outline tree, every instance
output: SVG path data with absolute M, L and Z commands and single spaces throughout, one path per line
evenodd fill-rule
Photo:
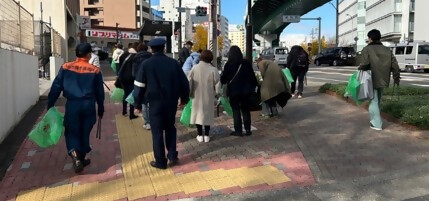
M 312 42 L 312 49 L 310 54 L 313 55 L 317 55 L 318 53 L 319 46 L 317 38 L 316 40 L 315 38 Z M 328 44 L 327 44 L 325 36 L 324 35 L 321 39 L 321 46 L 322 50 L 328 48 Z
M 223 41 L 224 43 L 223 38 L 222 36 L 218 36 L 217 38 L 218 42 L 218 48 L 221 53 L 223 49 Z
M 208 49 L 207 48 L 208 38 L 208 31 L 203 26 L 199 25 L 196 27 L 195 28 L 195 33 L 193 38 L 194 40 L 194 44 L 192 50 L 194 51 L 198 51 L 199 49 L 204 50 Z

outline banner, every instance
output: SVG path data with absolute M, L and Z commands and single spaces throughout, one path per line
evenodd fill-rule
M 87 37 L 106 38 L 117 38 L 117 34 L 116 31 L 104 30 L 86 30 L 86 35 Z M 120 31 L 119 34 L 119 38 L 122 39 L 134 39 L 138 40 L 139 39 L 139 35 L 131 32 L 126 32 Z

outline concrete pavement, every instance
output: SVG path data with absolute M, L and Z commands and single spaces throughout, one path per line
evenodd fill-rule
M 317 83 L 310 81 L 302 100 L 292 99 L 277 118 L 267 119 L 259 117 L 259 112 L 252 112 L 252 124 L 257 130 L 249 137 L 230 137 L 228 126 L 232 125 L 232 119 L 224 115 L 217 118 L 210 143 L 197 143 L 195 130 L 178 125 L 178 146 L 180 165 L 165 171 L 158 171 L 148 166 L 148 162 L 152 159 L 150 133 L 142 128 L 142 119 L 130 121 L 120 115 L 121 106 L 107 100 L 101 140 L 92 138 L 93 151 L 90 155 L 94 162 L 80 175 L 75 175 L 71 169 L 70 160 L 65 153 L 64 139 L 55 147 L 47 149 L 39 148 L 26 138 L 22 143 L 19 139 L 7 141 L 9 146 L 19 147 L 18 153 L 6 152 L 13 160 L 0 183 L 0 200 L 173 200 L 177 199 L 194 200 L 406 200 L 427 200 L 429 192 L 429 135 L 428 131 L 411 131 L 398 125 L 386 122 L 386 130 L 379 132 L 369 129 L 368 115 L 365 110 L 355 107 L 333 97 L 317 93 Z M 43 117 L 40 105 L 16 129 L 14 133 L 27 133 L 39 118 Z M 115 78 L 106 66 L 103 70 L 107 84 L 112 86 Z M 58 106 L 63 109 L 64 101 L 60 100 Z

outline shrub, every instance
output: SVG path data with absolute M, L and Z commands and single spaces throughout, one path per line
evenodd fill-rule
M 381 111 L 394 117 L 401 120 L 401 121 L 410 125 L 416 126 L 423 129 L 429 129 L 429 89 L 418 87 L 404 86 L 399 88 L 398 93 L 397 91 L 398 96 L 394 93 L 392 87 L 384 90 L 383 96 L 381 104 Z M 324 93 L 327 91 L 332 91 L 339 95 L 343 96 L 347 84 L 334 84 L 328 83 L 319 88 L 319 92 Z
M 424 106 L 419 105 L 421 106 L 407 107 L 406 107 L 403 113 L 403 115 L 400 119 L 404 122 L 424 129 L 429 129 L 429 105 L 422 105 Z

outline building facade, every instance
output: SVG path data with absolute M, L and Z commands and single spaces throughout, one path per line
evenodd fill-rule
M 230 24 L 229 27 L 229 34 L 230 46 L 237 46 L 242 50 L 240 51 L 245 52 L 245 29 L 244 25 L 236 25 Z
M 76 15 L 79 14 L 79 2 L 72 0 L 41 0 L 37 1 L 33 0 L 20 0 L 20 5 L 31 13 L 33 14 L 35 39 L 35 44 L 36 52 L 39 57 L 49 57 L 49 54 L 57 57 L 61 57 L 64 61 L 71 61 L 75 59 L 74 47 L 79 40 L 78 33 L 79 35 L 79 30 L 76 24 Z M 46 37 L 46 32 L 51 32 L 55 33 L 48 37 Z M 54 44 L 49 41 L 53 37 Z M 40 36 L 43 31 L 45 33 L 43 37 Z M 48 27 L 53 28 L 50 31 Z M 43 20 L 42 26 L 40 25 Z M 44 45 L 44 48 L 40 47 Z
M 339 5 L 339 39 L 340 45 L 356 45 L 358 52 L 365 46 L 366 35 L 369 30 L 376 29 L 380 30 L 382 34 L 382 41 L 387 44 L 407 41 L 420 40 L 426 40 L 427 35 L 424 22 L 425 16 L 425 11 L 429 8 L 427 0 L 385 0 L 381 1 L 375 0 L 342 0 Z
M 91 20 L 91 25 L 94 27 L 116 27 L 116 23 L 119 23 L 119 28 L 132 29 L 137 29 L 141 27 L 142 20 L 147 19 L 151 19 L 150 10 L 150 6 L 147 1 L 139 0 L 123 0 L 119 1 L 115 0 L 80 0 L 80 14 L 84 16 L 89 16 Z
M 223 48 L 220 53 L 221 56 L 227 56 L 228 51 L 229 51 L 230 46 L 229 33 L 229 24 L 228 20 L 225 16 L 221 16 L 220 21 L 220 35 L 222 36 L 223 40 Z
M 182 0 L 182 4 L 181 7 L 186 9 L 182 14 L 181 21 L 182 27 L 180 36 L 183 44 L 188 40 L 192 40 L 193 36 L 192 29 L 193 25 L 198 24 L 204 24 L 201 19 L 208 22 L 208 17 L 210 14 L 210 6 L 209 1 L 205 0 Z M 160 4 L 158 8 L 159 11 L 163 12 L 163 16 L 165 21 L 172 21 L 176 22 L 179 21 L 179 13 L 177 9 L 179 6 L 179 0 L 160 0 Z M 195 10 L 197 6 L 207 7 L 207 17 L 203 17 L 195 18 L 195 14 L 196 14 Z M 177 52 L 178 47 L 177 38 L 173 47 Z M 217 13 L 220 14 L 219 3 L 218 6 Z
M 152 19 L 156 21 L 163 21 L 164 19 L 163 14 L 164 13 L 156 9 L 152 8 L 151 7 L 151 11 Z

